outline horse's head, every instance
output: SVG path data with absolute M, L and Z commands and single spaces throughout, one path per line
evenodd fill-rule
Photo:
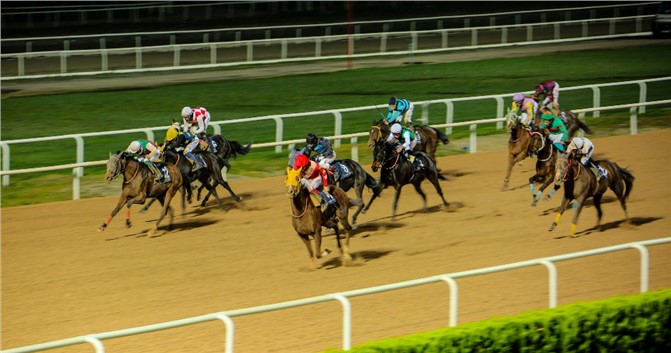
M 294 169 L 290 167 L 287 167 L 286 174 L 285 184 L 287 196 L 290 198 L 295 198 L 301 190 L 301 180 L 302 178 L 300 173 L 300 169 Z
M 125 152 L 119 152 L 114 154 L 110 153 L 109 158 L 107 162 L 107 166 L 106 170 L 105 179 L 108 184 L 118 176 L 122 174 L 124 170 L 125 164 Z
M 371 167 L 372 171 L 375 172 L 379 169 L 385 157 L 385 150 L 384 148 L 385 142 L 381 141 L 378 141 L 374 143 L 373 157 L 373 161 Z
M 555 184 L 559 184 L 565 181 L 568 177 L 570 169 L 570 160 L 567 154 L 561 153 L 556 162 L 555 167 Z
M 503 117 L 506 119 L 506 128 L 507 132 L 511 132 L 513 128 L 517 126 L 519 121 L 520 117 L 515 114 L 512 110 L 509 110 L 507 114 Z
M 375 143 L 384 139 L 388 136 L 390 129 L 388 125 L 384 123 L 385 122 L 381 119 L 377 121 L 373 121 L 369 134 L 368 147 L 369 149 L 373 148 Z

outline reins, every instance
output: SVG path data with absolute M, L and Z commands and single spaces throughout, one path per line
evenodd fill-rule
M 138 166 L 137 167 L 134 175 L 128 180 L 124 180 L 124 184 L 128 184 L 129 183 L 138 175 L 140 168 L 140 162 L 138 162 Z M 124 174 L 124 178 L 125 176 L 125 168 L 123 168 L 122 171 Z
M 293 211 L 293 206 L 291 210 L 291 215 L 295 218 L 301 218 L 307 211 L 309 203 L 308 205 L 310 198 L 309 194 L 306 199 L 306 203 L 305 207 L 303 211 L 304 212 L 299 215 L 295 215 Z

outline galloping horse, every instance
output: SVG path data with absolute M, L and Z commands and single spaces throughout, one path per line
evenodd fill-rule
M 556 168 L 555 183 L 564 183 L 564 195 L 559 209 L 549 231 L 553 231 L 557 226 L 562 214 L 572 200 L 577 200 L 570 233 L 571 237 L 575 237 L 578 218 L 586 200 L 592 196 L 593 203 L 597 211 L 597 228 L 601 230 L 600 222 L 602 217 L 601 200 L 603 194 L 609 188 L 615 193 L 625 214 L 625 221 L 629 222 L 626 203 L 632 189 L 634 177 L 626 168 L 622 168 L 614 162 L 604 160 L 596 162 L 606 171 L 606 175 L 598 180 L 595 174 L 584 166 L 577 160 L 563 154 L 557 159 Z
M 130 208 L 132 204 L 143 204 L 148 197 L 158 199 L 163 207 L 154 229 L 148 231 L 148 235 L 152 235 L 154 231 L 158 229 L 160 223 L 168 212 L 170 216 L 168 231 L 172 224 L 174 215 L 170 203 L 174 195 L 182 186 L 183 181 L 182 175 L 175 165 L 167 162 L 161 169 L 166 170 L 171 181 L 162 183 L 155 182 L 153 175 L 148 167 L 125 152 L 118 152 L 115 154 L 111 154 L 107 163 L 107 168 L 105 178 L 108 184 L 119 175 L 123 175 L 124 180 L 122 186 L 122 192 L 117 205 L 98 230 L 104 231 L 113 218 L 119 211 L 124 204 L 127 208 L 126 223 L 127 227 L 131 227 L 131 218 Z
M 426 196 L 421 187 L 421 183 L 424 179 L 428 179 L 432 183 L 440 197 L 445 207 L 449 206 L 443 195 L 442 189 L 439 183 L 439 179 L 446 180 L 438 171 L 432 158 L 427 154 L 423 152 L 414 152 L 416 160 L 422 163 L 422 167 L 417 171 L 413 171 L 413 165 L 405 156 L 403 152 L 396 152 L 399 145 L 381 141 L 377 141 L 374 146 L 374 150 L 372 167 L 373 171 L 380 169 L 380 184 L 387 186 L 393 186 L 395 189 L 395 193 L 392 210 L 392 220 L 395 220 L 398 200 L 403 186 L 407 184 L 413 184 L 417 193 L 422 197 L 423 203 L 423 210 L 427 211 Z
M 222 169 L 231 167 L 229 161 L 209 151 L 201 151 L 198 150 L 191 152 L 199 155 L 204 161 L 207 168 L 199 169 L 197 174 L 190 173 L 189 183 L 196 180 L 200 180 L 201 184 L 200 190 L 204 187 L 208 189 L 208 195 L 201 201 L 201 206 L 205 206 L 212 192 L 215 196 L 220 207 L 223 211 L 223 205 L 216 192 L 216 186 L 221 185 L 228 191 L 235 201 L 240 201 L 243 199 L 235 194 L 227 182 L 222 173 Z M 178 134 L 174 140 L 165 144 L 165 151 L 172 151 L 172 153 L 177 154 L 186 146 L 186 137 L 182 134 Z M 190 171 L 190 163 L 184 159 L 183 169 Z M 189 199 L 190 201 L 191 190 L 189 190 Z M 177 158 L 174 155 L 175 163 Z M 211 178 L 212 183 L 208 182 Z
M 530 147 L 531 152 L 537 156 L 536 169 L 536 174 L 529 178 L 529 183 L 533 200 L 531 206 L 535 207 L 540 199 L 543 192 L 554 180 L 556 162 L 558 153 L 553 145 L 552 141 L 538 132 L 532 133 L 532 141 Z M 560 188 L 561 184 L 554 184 L 554 187 L 545 198 L 549 201 L 556 191 Z M 541 183 L 540 187 L 535 192 L 535 182 Z
M 572 111 L 564 109 L 561 109 L 559 113 L 560 118 L 562 119 L 568 131 L 568 136 L 569 140 L 573 137 L 578 130 L 583 130 L 584 133 L 589 134 L 593 134 L 593 132 L 585 123 L 578 119 L 576 115 Z M 542 110 L 538 109 L 535 115 L 534 119 L 534 123 L 538 126 L 541 120 Z
M 501 191 L 505 191 L 508 187 L 509 181 L 513 166 L 517 163 L 523 160 L 529 156 L 531 137 L 534 132 L 520 124 L 520 117 L 510 110 L 506 116 L 507 122 L 507 129 L 510 133 L 510 137 L 508 141 L 508 164 L 504 181 Z
M 419 126 L 414 126 L 415 132 L 418 135 L 419 141 L 413 149 L 413 151 L 419 151 L 427 153 L 433 160 L 435 165 L 435 155 L 439 142 L 441 142 L 445 145 L 449 143 L 449 139 L 444 133 L 437 129 L 427 125 L 417 125 Z M 377 121 L 373 121 L 369 134 L 368 147 L 373 148 L 375 143 L 379 141 L 386 141 L 390 133 L 390 126 L 384 123 L 384 118 Z
M 382 190 L 379 184 L 375 178 L 366 172 L 364 168 L 358 163 L 351 159 L 341 159 L 334 161 L 331 165 L 333 169 L 345 167 L 350 174 L 343 174 L 343 171 L 339 172 L 339 177 L 336 182 L 334 172 L 328 171 L 329 184 L 338 185 L 342 190 L 346 192 L 353 188 L 357 198 L 363 200 L 363 191 L 364 187 L 370 188 L 373 193 L 367 205 L 365 211 L 363 202 L 359 205 L 352 217 L 352 226 L 356 228 L 356 222 L 357 216 L 361 213 L 365 214 L 366 211 L 370 206 L 375 198 L 379 195 Z M 292 167 L 293 160 L 300 150 L 293 149 L 290 154 L 289 159 L 289 166 Z
M 292 225 L 306 246 L 313 269 L 317 267 L 317 259 L 331 252 L 327 249 L 321 252 L 321 236 L 322 226 L 333 229 L 342 258 L 343 265 L 349 265 L 351 261 L 351 256 L 349 252 L 349 239 L 352 228 L 348 221 L 348 209 L 353 206 L 362 204 L 362 200 L 351 200 L 343 190 L 334 185 L 329 185 L 329 193 L 337 200 L 337 205 L 328 207 L 323 213 L 319 206 L 313 205 L 310 192 L 302 185 L 300 171 L 292 168 L 287 168 L 287 176 L 285 182 L 286 192 L 291 200 L 291 207 Z M 346 236 L 344 247 L 340 239 L 338 222 L 344 226 Z M 310 240 L 310 235 L 314 240 L 314 252 Z
M 210 136 L 210 138 L 214 143 L 216 145 L 214 153 L 225 161 L 229 161 L 231 158 L 235 158 L 239 155 L 244 156 L 251 150 L 251 142 L 244 146 L 237 141 L 233 140 L 227 140 L 223 135 L 218 134 Z M 227 174 L 230 169 L 230 163 L 226 163 L 223 167 L 222 172 L 222 176 L 223 180 L 227 181 Z M 200 195 L 204 185 L 198 188 L 197 199 L 200 199 Z M 206 203 L 211 193 L 212 192 L 208 192 L 202 201 Z

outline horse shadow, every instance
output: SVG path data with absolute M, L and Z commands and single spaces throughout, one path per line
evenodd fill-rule
M 190 221 L 173 223 L 169 231 L 166 226 L 162 226 L 154 235 L 150 236 L 148 234 L 151 228 L 145 228 L 122 236 L 104 239 L 107 241 L 112 241 L 127 238 L 139 239 L 142 238 L 160 238 L 169 233 L 177 233 L 215 224 L 220 222 L 220 220 L 194 220 Z M 154 221 L 148 220 L 149 224 Z
M 657 221 L 664 217 L 631 217 L 628 223 L 624 220 L 619 220 L 607 223 L 601 225 L 601 229 L 595 226 L 577 233 L 574 237 L 577 238 L 588 235 L 594 233 L 598 233 L 613 229 L 620 228 L 628 228 L 639 227 L 639 226 Z M 569 237 L 565 235 L 561 236 L 555 237 L 555 239 L 561 239 Z
M 351 253 L 352 259 L 352 264 L 346 267 L 356 267 L 363 266 L 365 262 L 367 262 L 381 258 L 388 255 L 398 250 L 368 250 L 364 251 L 355 252 Z M 328 260 L 323 263 L 321 267 L 322 269 L 329 270 L 334 269 L 339 267 L 343 267 L 342 264 L 341 259 L 336 257 Z
M 442 171 L 438 173 L 446 178 L 446 179 L 442 181 L 450 181 L 456 178 L 458 178 L 472 174 L 474 173 L 470 172 L 450 171 Z

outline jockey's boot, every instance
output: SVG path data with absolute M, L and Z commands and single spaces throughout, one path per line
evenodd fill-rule
M 207 138 L 209 148 L 212 153 L 216 154 L 215 144 L 210 136 L 206 136 L 206 140 Z
M 155 182 L 160 182 L 163 176 L 159 169 L 157 167 L 154 163 L 148 160 L 145 160 L 144 162 L 149 168 L 152 173 L 153 173 Z
M 191 162 L 192 166 L 192 171 L 194 172 L 205 167 L 205 165 L 200 156 L 195 156 L 192 152 L 188 152 L 190 153 L 185 154 L 186 158 Z
M 334 182 L 338 182 L 340 178 L 340 171 L 338 167 L 333 166 L 332 165 L 330 169 L 332 170 L 332 171 Z
M 601 173 L 598 167 L 591 161 L 588 162 L 590 170 L 593 172 L 597 179 L 598 181 L 601 177 Z
M 319 194 L 320 195 L 322 199 L 321 206 L 321 210 L 322 212 L 326 211 L 329 205 L 332 205 L 336 203 L 336 201 L 334 197 L 327 192 L 325 191 L 320 191 Z

